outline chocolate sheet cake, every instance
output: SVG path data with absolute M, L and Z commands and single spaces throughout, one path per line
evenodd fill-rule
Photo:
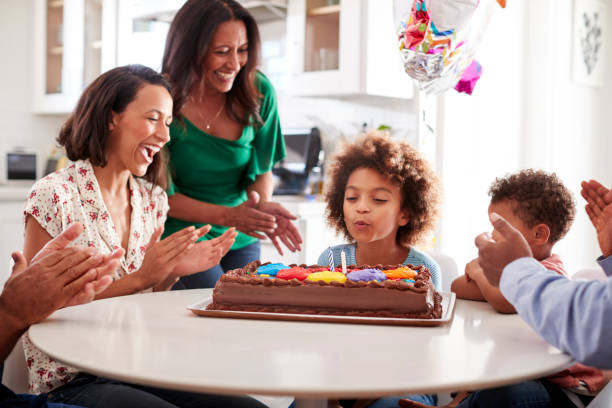
M 207 310 L 221 310 L 278 313 L 317 314 L 370 317 L 437 319 L 442 316 L 441 295 L 435 291 L 430 278 L 430 273 L 425 266 L 401 265 L 349 265 L 347 275 L 338 272 L 330 271 L 329 267 L 298 265 L 271 268 L 274 264 L 262 264 L 258 261 L 254 261 L 242 268 L 230 271 L 223 275 L 217 283 L 213 293 L 212 302 L 207 306 Z

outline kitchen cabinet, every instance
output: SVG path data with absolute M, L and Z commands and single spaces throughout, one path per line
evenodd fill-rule
M 34 14 L 34 50 L 33 110 L 38 113 L 68 113 L 73 110 L 83 89 L 102 73 L 116 65 L 116 38 L 117 0 L 35 0 Z
M 412 82 L 402 68 L 397 47 L 397 38 L 393 15 L 393 0 L 289 0 L 287 10 L 287 55 L 290 65 L 287 90 L 294 95 L 303 96 L 335 96 L 372 95 L 407 99 L 412 98 L 414 91 Z
M 185 2 L 185 0 L 132 0 L 128 1 L 120 1 L 118 7 L 118 26 L 117 33 L 118 37 L 117 62 L 119 66 L 130 64 L 141 64 L 160 71 L 167 33 L 171 22 L 177 12 Z
M 261 240 L 261 255 L 260 257 L 262 262 L 281 262 L 287 264 L 315 264 L 320 254 L 329 246 L 340 244 L 346 242 L 343 238 L 338 236 L 326 223 L 324 214 L 326 203 L 322 201 L 314 200 L 308 200 L 301 196 L 273 196 L 273 200 L 281 203 L 284 207 L 298 218 L 294 223 L 300 232 L 303 240 L 302 251 L 293 253 L 291 252 L 281 243 L 285 255 L 281 256 L 269 239 Z
M 182 7 L 186 0 L 123 0 L 119 2 L 118 21 L 118 45 L 117 56 L 119 65 L 138 63 L 160 70 L 164 51 L 167 33 L 171 23 L 177 11 Z M 247 9 L 258 23 L 285 19 L 285 0 L 240 0 L 239 2 Z
M 23 248 L 24 223 L 23 210 L 29 187 L 18 188 L 14 188 L 2 186 L 0 189 L 0 288 L 3 287 L 10 274 L 12 262 L 11 253 L 18 250 L 22 252 Z

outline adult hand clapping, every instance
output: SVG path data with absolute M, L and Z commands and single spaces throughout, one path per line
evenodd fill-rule
M 581 194 L 587 202 L 585 209 L 587 214 L 596 230 L 598 240 L 603 256 L 606 258 L 612 255 L 612 191 L 608 189 L 598 182 L 594 180 L 581 182 L 582 189 Z
M 301 249 L 302 238 L 298 230 L 291 221 L 298 219 L 287 210 L 279 203 L 268 201 L 259 204 L 259 210 L 269 214 L 274 215 L 277 223 L 277 228 L 272 232 L 265 233 L 273 243 L 280 255 L 284 255 L 278 240 L 279 238 L 283 243 L 291 252 L 300 251 Z
M 277 221 L 275 216 L 267 213 L 259 209 L 260 195 L 255 191 L 248 192 L 248 200 L 238 206 L 229 208 L 227 218 L 223 224 L 233 226 L 238 230 L 258 239 L 265 239 L 265 235 L 261 233 L 273 233 L 277 227 Z
M 298 230 L 291 221 L 298 219 L 288 211 L 279 203 L 271 201 L 265 201 L 261 202 L 259 194 L 255 191 L 250 191 L 248 200 L 240 206 L 234 208 L 236 212 L 233 220 L 227 225 L 235 225 L 237 229 L 251 236 L 261 239 L 269 238 L 279 253 L 279 254 L 284 255 L 278 239 L 292 252 L 301 250 L 302 239 Z M 262 231 L 265 235 L 261 234 Z
M 123 254 L 123 250 L 119 249 L 108 255 L 99 255 L 95 249 L 75 246 L 68 248 L 67 246 L 83 232 L 83 224 L 75 223 L 48 243 L 35 256 L 29 265 L 21 252 L 14 252 L 12 256 L 15 263 L 13 270 L 0 296 L 0 318 L 5 335 L 11 339 L 2 338 L 0 351 L 3 359 L 7 355 L 18 336 L 32 324 L 43 320 L 56 310 L 63 307 L 89 302 L 99 293 L 108 287 L 112 281 L 111 274 L 119 267 L 119 260 Z
M 514 260 L 524 257 L 532 257 L 532 252 L 527 242 L 520 232 L 516 229 L 502 217 L 495 213 L 491 213 L 490 220 L 494 228 L 499 234 L 499 238 L 496 242 L 489 233 L 483 233 L 477 236 L 475 242 L 478 249 L 478 261 L 486 277 L 492 285 L 498 286 L 503 268 Z

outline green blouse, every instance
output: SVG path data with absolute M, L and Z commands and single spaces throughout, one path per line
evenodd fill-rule
M 219 138 L 208 134 L 183 117 L 184 123 L 173 122 L 170 128 L 170 140 L 167 145 L 170 156 L 171 176 L 167 192 L 169 196 L 178 193 L 208 203 L 231 207 L 237 206 L 247 200 L 246 188 L 254 182 L 257 176 L 271 170 L 274 164 L 285 157 L 285 147 L 278 114 L 276 96 L 272 83 L 259 71 L 256 76 L 256 85 L 262 95 L 260 113 L 263 123 L 262 127 L 245 126 L 239 139 L 234 141 Z M 168 217 L 165 226 L 164 237 L 190 225 L 200 226 L 205 225 Z M 239 249 L 255 242 L 256 238 L 239 232 L 232 249 Z M 203 239 L 210 239 L 221 235 L 228 227 L 212 224 L 211 230 Z

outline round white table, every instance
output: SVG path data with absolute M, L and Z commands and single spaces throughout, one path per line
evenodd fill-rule
M 301 406 L 323 406 L 324 398 L 352 398 L 415 393 L 481 389 L 536 378 L 562 370 L 572 363 L 572 359 L 541 339 L 516 315 L 497 314 L 487 303 L 457 300 L 452 324 L 434 327 L 390 326 L 212 318 L 196 316 L 185 308 L 212 295 L 209 289 L 142 294 L 108 299 L 58 311 L 45 321 L 31 327 L 28 332 L 34 344 L 54 358 L 93 374 L 141 384 L 207 393 L 287 395 L 296 396 Z

